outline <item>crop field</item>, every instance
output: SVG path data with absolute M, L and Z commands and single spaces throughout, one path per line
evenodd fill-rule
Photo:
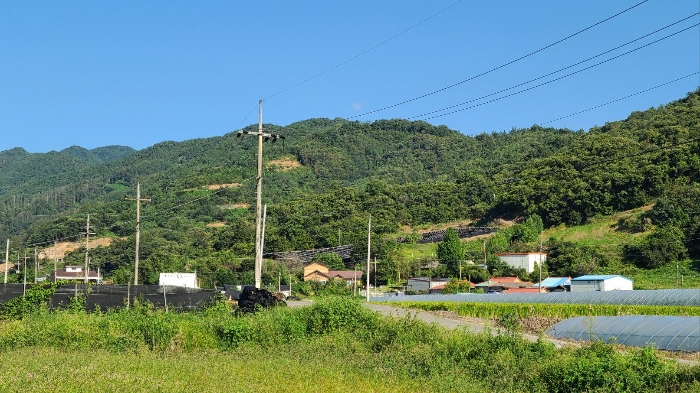
M 452 311 L 461 316 L 480 318 L 498 318 L 504 315 L 510 315 L 520 318 L 538 317 L 564 319 L 580 316 L 611 316 L 634 315 L 662 315 L 685 316 L 700 316 L 700 307 L 686 306 L 619 305 L 597 304 L 541 304 L 498 303 L 458 302 L 418 302 L 405 301 L 401 302 L 384 302 L 382 303 L 400 307 L 405 307 L 419 309 L 427 311 Z

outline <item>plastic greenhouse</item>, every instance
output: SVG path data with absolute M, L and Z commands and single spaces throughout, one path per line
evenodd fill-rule
M 700 317 L 660 316 L 615 316 L 611 317 L 578 317 L 564 320 L 549 328 L 546 333 L 555 338 L 564 338 L 576 340 L 597 340 L 638 347 L 653 346 L 658 349 L 674 351 L 700 352 Z

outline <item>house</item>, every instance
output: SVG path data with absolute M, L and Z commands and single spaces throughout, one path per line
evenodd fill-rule
M 497 256 L 504 262 L 510 266 L 517 269 L 525 269 L 527 273 L 532 273 L 540 263 L 546 262 L 547 254 L 536 252 L 538 253 L 531 252 L 533 253 L 506 253 L 494 254 Z
M 173 286 L 189 288 L 199 288 L 197 279 L 196 272 L 192 273 L 183 273 L 175 272 L 173 273 L 160 273 L 158 285 L 165 286 Z
M 339 279 L 345 281 L 349 285 L 353 285 L 353 283 L 362 282 L 363 271 L 348 271 L 344 270 L 340 271 L 335 271 L 331 270 L 326 266 L 318 262 L 314 262 L 304 267 L 304 281 L 317 281 L 323 283 L 325 283 L 333 279 Z
M 416 277 L 414 278 L 409 278 L 405 289 L 411 291 L 429 291 L 435 287 L 442 286 L 449 282 L 451 278 L 442 278 L 420 277 Z
M 565 292 L 570 291 L 571 283 L 571 277 L 548 277 L 540 283 L 534 285 L 534 287 L 541 287 L 545 289 L 549 292 Z
M 533 283 L 521 280 L 517 277 L 493 277 L 487 281 L 480 283 L 475 285 L 476 288 L 480 288 L 485 292 L 498 292 L 500 293 L 512 288 L 529 288 L 533 287 Z
M 618 290 L 633 290 L 633 280 L 627 278 L 619 275 L 586 275 L 571 279 L 571 292 L 609 291 Z
M 64 280 L 85 281 L 86 276 L 84 271 L 81 266 L 65 266 L 63 270 L 56 271 L 52 272 L 50 277 L 50 281 L 55 282 L 60 280 Z M 87 276 L 89 282 L 102 283 L 103 278 L 98 270 L 89 270 Z

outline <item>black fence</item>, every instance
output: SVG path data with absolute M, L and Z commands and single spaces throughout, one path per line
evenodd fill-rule
M 72 284 L 60 285 L 52 296 L 49 303 L 50 307 L 57 309 L 66 308 L 70 303 L 70 299 L 77 294 L 86 294 L 86 309 L 93 312 L 97 306 L 104 311 L 111 308 L 122 307 L 133 304 L 134 300 L 150 302 L 155 308 L 166 308 L 170 309 L 191 310 L 201 308 L 215 296 L 220 291 L 172 286 L 142 285 L 90 285 L 82 284 Z M 24 284 L 0 284 L 0 304 L 4 304 L 14 298 L 23 296 L 24 290 Z M 28 290 L 31 285 L 27 285 Z
M 499 228 L 487 227 L 458 227 L 456 230 L 460 239 L 472 237 L 497 232 Z M 417 240 L 417 243 L 423 244 L 430 243 L 440 242 L 444 240 L 446 230 L 436 230 L 438 231 L 433 231 L 422 233 Z M 400 237 L 395 240 L 399 243 L 409 243 L 410 239 L 407 237 Z

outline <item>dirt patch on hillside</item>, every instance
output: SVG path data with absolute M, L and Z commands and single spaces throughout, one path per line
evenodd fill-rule
M 230 188 L 239 187 L 243 184 L 239 183 L 232 183 L 228 184 L 216 184 L 204 186 L 201 188 L 205 188 L 209 190 L 217 190 L 223 188 Z
M 220 205 L 219 207 L 222 209 L 233 209 L 244 208 L 246 209 L 250 207 L 250 204 L 242 203 L 238 204 L 234 204 Z
M 66 254 L 86 245 L 84 241 L 78 242 L 58 242 L 55 247 L 53 246 L 47 247 L 39 252 L 39 258 L 42 259 L 55 259 L 53 258 L 63 259 Z M 106 237 L 102 238 L 89 239 L 89 248 L 93 249 L 99 246 L 108 247 L 116 239 Z
M 301 166 L 301 164 L 293 157 L 285 157 L 276 160 L 272 160 L 268 162 L 268 166 L 276 166 L 280 167 L 282 171 L 288 171 Z
M 226 223 L 224 222 L 214 222 L 206 224 L 207 227 L 222 227 L 226 225 Z

